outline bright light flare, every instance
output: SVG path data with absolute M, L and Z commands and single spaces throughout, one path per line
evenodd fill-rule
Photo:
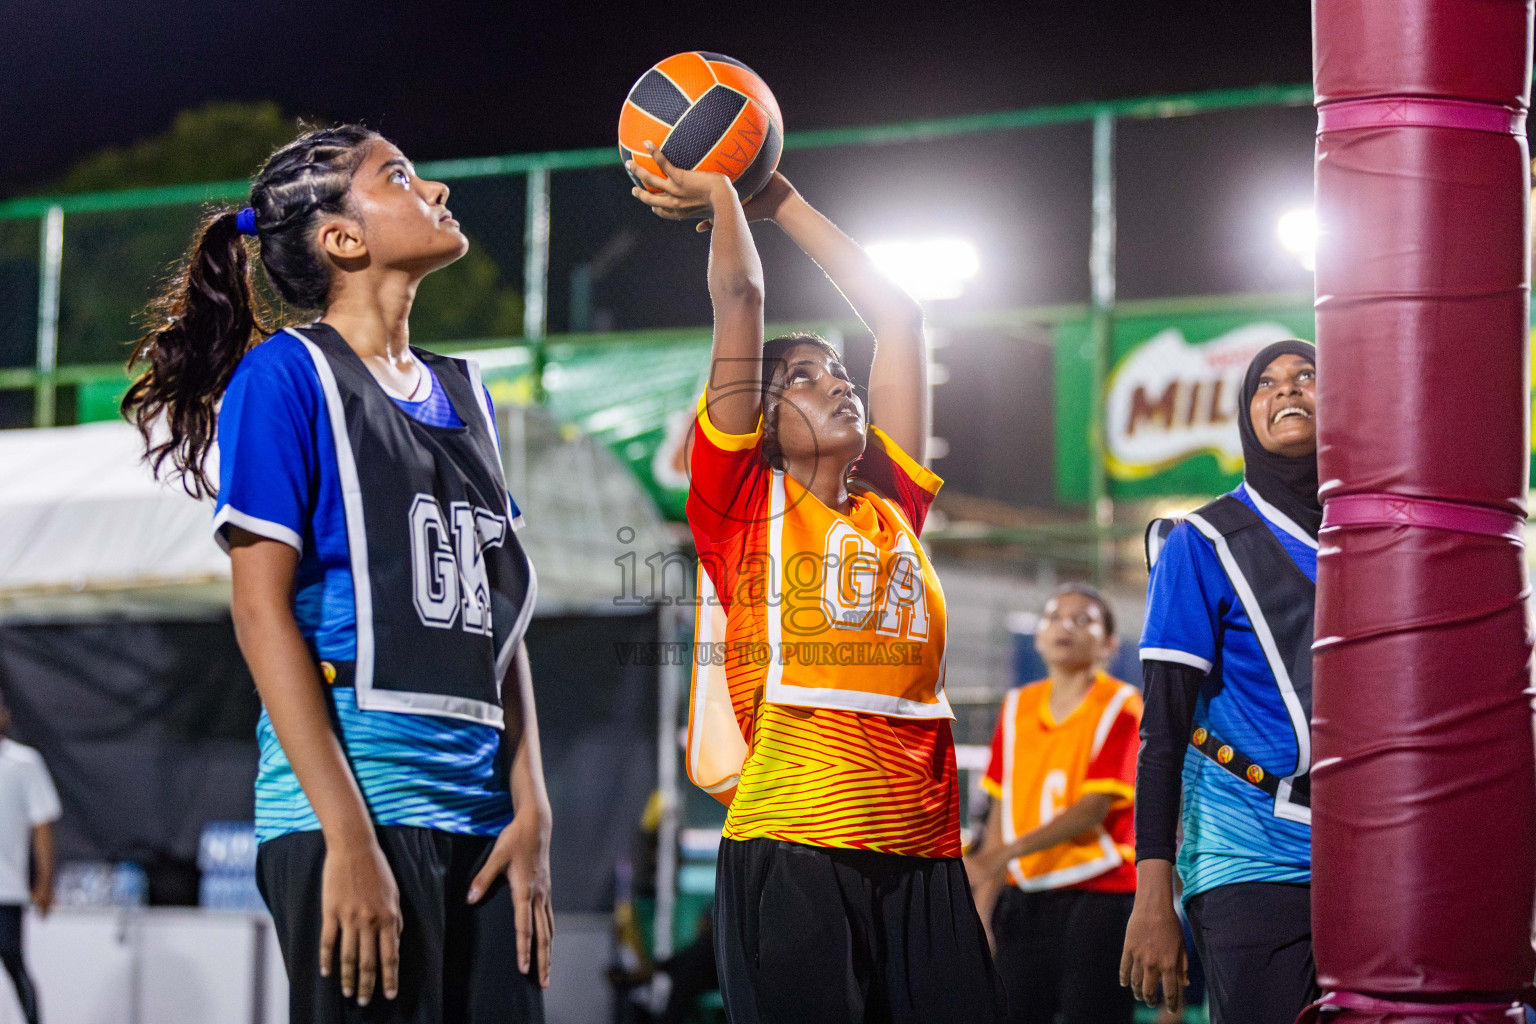
M 871 244 L 865 248 L 878 268 L 918 300 L 954 299 L 963 293 L 966 282 L 978 274 L 981 267 L 977 250 L 970 242 L 959 239 L 936 239 L 923 241 L 902 241 Z
M 1278 220 L 1277 233 L 1281 246 L 1298 259 L 1302 266 L 1309 271 L 1315 270 L 1315 259 L 1318 234 L 1318 226 L 1314 208 L 1306 207 L 1285 212 Z

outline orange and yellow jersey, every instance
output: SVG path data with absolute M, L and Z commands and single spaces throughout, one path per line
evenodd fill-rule
M 1137 689 L 1100 672 L 1080 705 L 1058 723 L 1050 710 L 1051 681 L 1044 680 L 1013 689 L 1005 698 L 993 739 L 991 761 L 982 785 L 1001 803 L 1003 841 L 1010 842 L 1055 818 L 1087 794 L 1106 793 L 1114 799 L 1103 823 L 1057 846 L 1010 861 L 1007 869 L 1011 882 L 1026 892 L 1069 887 L 1102 892 L 1133 892 L 1135 888 L 1133 805 L 1142 703 Z
M 959 857 L 959 792 L 949 705 L 943 693 L 945 613 L 942 590 L 917 537 L 941 479 L 912 460 L 874 426 L 852 473 L 852 507 L 846 515 L 828 508 L 787 474 L 770 469 L 761 455 L 761 431 L 729 436 L 713 426 L 701 399 L 692 454 L 688 518 L 699 552 L 701 593 L 688 743 L 689 777 L 730 805 L 724 835 L 732 839 L 772 838 L 803 844 L 928 857 Z

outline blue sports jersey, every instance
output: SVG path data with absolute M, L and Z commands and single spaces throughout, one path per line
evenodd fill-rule
M 437 379 L 436 373 L 428 366 L 421 364 L 428 377 L 429 391 L 426 397 L 416 401 L 391 395 L 393 403 L 420 422 L 430 426 L 444 428 L 456 428 L 464 425 Z M 490 398 L 486 395 L 487 408 L 490 408 Z M 494 422 L 494 411 L 492 411 L 492 422 Z
M 294 616 L 317 659 L 347 661 L 355 658 L 356 612 L 341 487 L 331 427 L 315 365 L 297 337 L 281 332 L 250 351 L 239 364 L 224 395 L 218 421 L 219 491 L 214 523 L 220 543 L 231 525 L 293 546 L 301 553 L 295 583 Z M 463 834 L 495 835 L 511 820 L 511 804 L 499 730 L 492 726 L 436 716 L 360 710 L 351 688 L 327 688 L 336 728 L 363 795 L 376 824 L 416 826 Z M 255 794 L 257 841 L 321 827 L 278 742 L 264 707 L 257 728 L 260 758 Z M 433 426 L 463 426 L 435 375 L 428 398 L 415 402 L 395 398 L 395 404 L 413 418 Z M 514 525 L 522 520 L 513 504 Z
M 1143 660 L 1159 660 L 1193 666 L 1207 673 L 1196 704 L 1195 720 L 1273 775 L 1285 777 L 1296 769 L 1299 752 L 1295 727 L 1247 614 L 1210 541 L 1187 522 L 1180 522 L 1171 532 L 1152 569 L 1140 653 Z M 1310 825 L 1277 817 L 1272 796 L 1240 779 L 1192 749 L 1183 765 L 1182 841 L 1177 858 L 1184 899 L 1224 884 L 1254 881 L 1304 883 L 1310 881 Z M 1240 485 L 1231 495 L 1257 512 L 1304 574 L 1316 583 L 1317 543 L 1276 509 Z

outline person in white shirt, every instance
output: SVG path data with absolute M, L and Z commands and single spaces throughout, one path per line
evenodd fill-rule
M 8 737 L 11 720 L 9 708 L 0 699 L 0 959 L 11 978 L 28 1024 L 38 1024 L 39 1018 L 35 990 L 24 964 L 22 940 L 22 918 L 29 901 L 45 916 L 53 904 L 54 845 L 52 823 L 60 818 L 61 805 L 54 785 L 39 752 Z M 29 885 L 29 851 L 31 855 L 32 880 Z

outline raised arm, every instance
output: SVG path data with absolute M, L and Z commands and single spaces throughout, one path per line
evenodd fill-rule
M 929 434 L 930 408 L 926 374 L 927 353 L 921 305 L 877 268 L 864 249 L 806 201 L 782 175 L 776 173 L 766 187 L 746 207 L 749 217 L 769 216 L 821 267 L 875 337 L 876 349 L 869 381 L 869 418 L 917 462 L 926 464 L 926 444 Z
M 650 154 L 664 173 L 660 178 L 631 161 L 627 166 L 646 185 L 659 193 L 636 187 L 632 192 L 660 217 L 676 220 L 704 217 L 714 224 L 710 245 L 708 284 L 714 315 L 714 332 L 707 400 L 711 422 L 727 434 L 748 434 L 756 428 L 761 409 L 761 366 L 763 342 L 763 272 L 741 203 L 729 179 L 722 174 L 682 170 L 671 165 L 656 147 L 648 144 Z

